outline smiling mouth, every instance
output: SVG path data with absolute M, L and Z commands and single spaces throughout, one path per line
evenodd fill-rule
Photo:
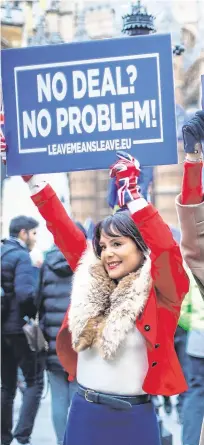
M 108 264 L 107 265 L 109 270 L 112 270 L 117 268 L 121 263 L 122 262 L 113 262 Z

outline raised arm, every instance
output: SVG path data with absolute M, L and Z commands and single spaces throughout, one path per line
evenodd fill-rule
M 168 226 L 166 225 L 156 209 L 152 205 L 147 203 L 143 198 L 138 199 L 138 200 L 131 202 L 128 206 L 134 221 L 140 231 L 143 238 L 150 250 L 150 254 L 152 265 L 152 276 L 155 288 L 156 288 L 160 302 L 166 305 L 176 306 L 181 304 L 186 293 L 188 292 L 189 284 L 187 275 L 183 267 L 183 262 L 179 246 L 174 240 L 171 232 Z M 137 210 L 139 204 L 142 206 Z
M 81 231 L 68 216 L 63 206 L 51 186 L 47 184 L 45 180 L 43 180 L 43 175 L 29 175 L 21 177 L 28 184 L 31 191 L 31 196 L 34 203 L 37 206 L 40 213 L 45 220 L 48 230 L 52 233 L 55 243 L 64 255 L 73 271 L 74 271 L 83 252 L 86 248 L 86 241 L 85 237 Z M 0 152 L 3 163 L 6 163 L 6 155 L 7 145 L 2 130 L 0 133 Z M 0 120 L 1 124 L 4 123 L 4 117 L 3 113 L 0 113 Z
M 27 182 L 31 191 L 31 197 L 35 205 L 37 206 L 40 213 L 45 220 L 48 230 L 52 233 L 55 243 L 61 251 L 69 263 L 73 271 L 74 271 L 83 252 L 86 248 L 86 239 L 82 232 L 69 217 L 60 201 L 51 186 L 46 183 L 42 178 L 42 175 L 35 175 L 31 177 L 24 177 L 25 182 Z
M 137 161 L 125 152 L 120 159 L 111 170 L 112 176 L 115 175 L 118 188 L 119 205 L 122 207 L 127 204 L 133 219 L 140 231 L 143 238 L 150 250 L 150 254 L 152 262 L 152 276 L 159 300 L 162 304 L 167 305 L 172 308 L 181 304 L 183 299 L 189 288 L 189 283 L 187 275 L 182 264 L 182 259 L 179 247 L 174 240 L 170 230 L 161 217 L 156 209 L 143 198 L 139 193 L 137 185 L 137 179 L 139 175 L 139 167 Z
M 176 207 L 181 230 L 181 248 L 184 259 L 191 270 L 196 280 L 203 298 L 204 298 L 204 206 L 202 184 L 202 177 L 203 161 L 201 141 L 204 137 L 204 111 L 200 111 L 183 127 L 184 147 L 186 154 L 186 160 L 184 164 L 184 169 L 181 194 L 176 199 Z

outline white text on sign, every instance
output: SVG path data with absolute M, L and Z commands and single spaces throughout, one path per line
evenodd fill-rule
M 157 106 L 157 102 L 154 98 L 150 99 L 145 99 L 141 102 L 136 100 L 121 101 L 119 106 L 114 102 L 110 103 L 86 104 L 83 108 L 76 103 L 86 97 L 91 99 L 109 96 L 136 95 L 135 81 L 137 80 L 138 74 L 136 66 L 132 64 L 127 66 L 126 71 L 128 86 L 122 82 L 121 66 L 115 66 L 114 75 L 109 67 L 103 68 L 102 77 L 99 69 L 75 70 L 72 73 L 72 81 L 70 86 L 64 73 L 59 71 L 52 76 L 51 73 L 41 74 L 36 75 L 38 103 L 43 104 L 45 107 L 39 110 L 22 111 L 23 125 L 23 135 L 26 140 L 30 135 L 34 138 L 40 135 L 45 138 L 51 133 L 52 125 L 56 126 L 57 135 L 65 134 L 66 130 L 71 135 L 75 134 L 99 132 L 118 131 L 139 129 L 142 124 L 147 128 L 153 128 L 157 127 L 156 113 Z M 44 104 L 50 102 L 54 99 L 59 102 L 65 101 L 71 98 L 76 105 L 67 107 L 62 106 L 56 108 L 55 117 L 53 117 Z

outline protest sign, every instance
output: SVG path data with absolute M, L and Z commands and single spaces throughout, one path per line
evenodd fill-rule
M 38 47 L 4 50 L 2 57 L 2 74 L 5 115 L 6 137 L 8 148 L 8 175 L 57 172 L 108 168 L 116 159 L 115 151 L 119 149 L 128 150 L 133 156 L 137 157 L 142 165 L 172 164 L 177 162 L 177 151 L 171 41 L 170 35 L 153 35 L 126 38 Z

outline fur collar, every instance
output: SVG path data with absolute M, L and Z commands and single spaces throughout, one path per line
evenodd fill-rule
M 103 358 L 109 359 L 114 357 L 118 348 L 124 340 L 127 333 L 134 325 L 136 319 L 141 313 L 148 298 L 152 282 L 150 271 L 151 267 L 151 263 L 150 258 L 147 258 L 143 266 L 136 272 L 132 273 L 120 280 L 117 285 L 113 280 L 109 278 L 102 265 L 100 260 L 96 258 L 93 249 L 88 248 L 82 258 L 74 276 L 69 315 L 69 329 L 72 335 L 72 344 L 74 349 L 78 351 L 77 346 L 81 338 L 85 333 L 90 320 L 100 318 L 100 325 L 96 335 L 95 344 Z M 87 343 L 83 349 L 92 345 Z M 93 339 L 88 342 L 93 344 Z

